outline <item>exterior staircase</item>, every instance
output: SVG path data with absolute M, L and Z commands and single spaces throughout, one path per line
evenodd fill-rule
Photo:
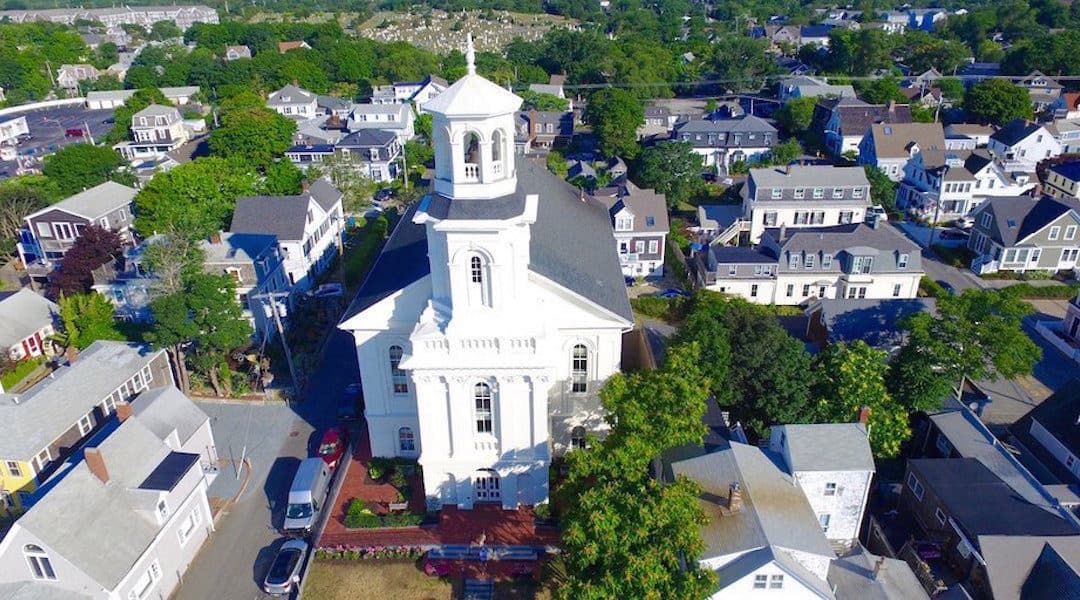
M 710 243 L 713 245 L 725 245 L 733 240 L 738 238 L 739 234 L 745 231 L 749 231 L 750 221 L 743 219 L 737 219 L 730 225 L 716 236 Z
M 462 600 L 494 600 L 494 584 L 492 580 L 465 579 L 464 583 Z

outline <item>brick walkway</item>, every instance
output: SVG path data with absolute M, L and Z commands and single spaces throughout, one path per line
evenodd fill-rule
M 365 426 L 354 445 L 353 461 L 349 463 L 333 514 L 328 520 L 320 541 L 320 546 L 386 546 L 399 545 L 436 546 L 446 544 L 468 544 L 476 542 L 483 533 L 486 545 L 531 546 L 553 546 L 559 544 L 560 536 L 558 529 L 553 527 L 536 526 L 532 507 L 525 507 L 515 510 L 504 510 L 500 504 L 476 504 L 473 510 L 461 510 L 454 506 L 445 507 L 439 512 L 439 523 L 419 527 L 351 530 L 345 527 L 345 515 L 351 498 L 360 498 L 376 503 L 387 503 L 396 500 L 396 489 L 390 484 L 373 482 L 367 476 L 366 462 L 371 458 L 369 438 Z M 425 499 L 421 481 L 414 480 L 409 509 L 420 514 L 425 510 Z

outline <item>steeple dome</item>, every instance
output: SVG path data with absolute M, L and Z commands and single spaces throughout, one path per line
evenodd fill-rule
M 423 106 L 424 110 L 432 114 L 436 170 L 434 186 L 436 192 L 452 198 L 494 198 L 512 193 L 516 187 L 514 164 L 514 116 L 523 102 L 520 97 L 477 74 L 475 66 L 475 50 L 469 33 L 466 51 L 467 74 Z

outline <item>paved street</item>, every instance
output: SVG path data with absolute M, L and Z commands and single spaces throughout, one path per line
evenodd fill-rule
M 356 379 L 357 370 L 351 336 L 337 331 L 328 345 L 319 371 L 311 378 L 305 402 L 300 406 L 199 403 L 213 420 L 212 424 L 221 459 L 238 458 L 246 439 L 248 456 L 252 465 L 252 475 L 245 491 L 218 521 L 217 529 L 185 576 L 185 581 L 175 595 L 176 600 L 237 599 L 262 598 L 261 582 L 280 541 L 277 531 L 281 524 L 287 491 L 300 459 L 310 455 L 318 441 L 316 436 L 334 420 L 343 387 Z M 225 467 L 211 488 L 211 495 L 232 495 L 238 490 L 233 471 Z

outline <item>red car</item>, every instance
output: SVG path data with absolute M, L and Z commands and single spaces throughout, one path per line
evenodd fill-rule
M 332 427 L 323 434 L 318 447 L 318 454 L 328 465 L 331 469 L 336 468 L 346 448 L 348 439 L 348 435 L 345 429 L 338 427 Z

